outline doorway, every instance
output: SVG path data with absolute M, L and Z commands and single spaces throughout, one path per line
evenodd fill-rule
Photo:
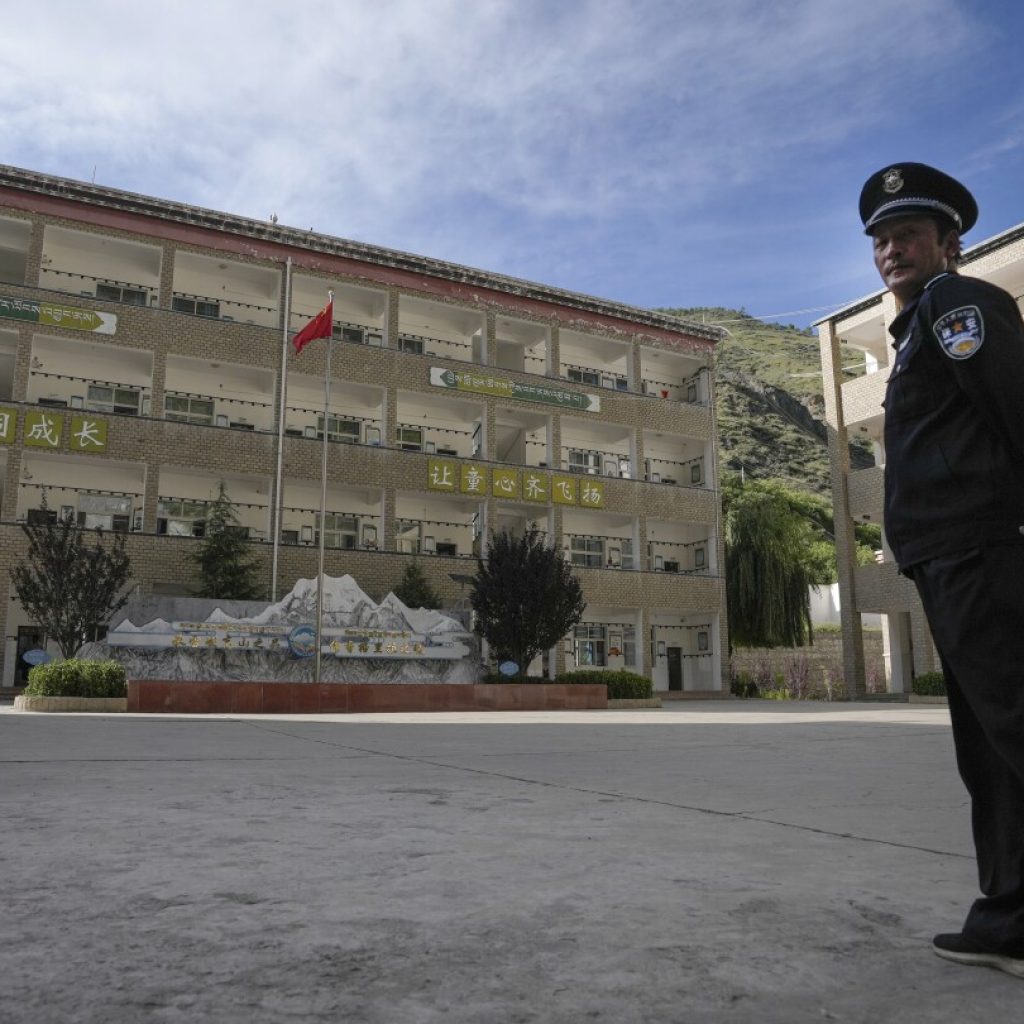
M 24 654 L 31 650 L 45 647 L 45 633 L 39 626 L 18 626 L 14 678 L 14 686 L 21 687 L 27 686 L 27 676 L 32 666 L 26 663 L 23 658 Z
M 666 649 L 668 676 L 668 689 L 671 691 L 681 691 L 683 688 L 682 669 L 682 649 L 679 647 L 667 647 Z

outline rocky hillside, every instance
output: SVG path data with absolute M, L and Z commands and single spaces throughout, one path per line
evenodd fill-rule
M 720 460 L 722 468 L 756 477 L 771 477 L 827 497 L 831 491 L 818 342 L 814 332 L 789 325 L 772 325 L 753 318 L 740 311 L 717 308 L 663 310 L 686 319 L 720 325 L 730 333 L 716 349 L 716 366 Z M 850 447 L 854 467 L 865 467 L 874 464 L 869 448 Z

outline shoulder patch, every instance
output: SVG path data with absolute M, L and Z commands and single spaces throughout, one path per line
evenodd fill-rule
M 964 306 L 947 313 L 934 322 L 933 331 L 942 348 L 949 357 L 958 360 L 967 359 L 980 349 L 984 340 L 984 326 L 982 314 L 977 306 Z

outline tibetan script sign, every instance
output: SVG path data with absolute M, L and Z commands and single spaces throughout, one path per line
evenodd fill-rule
M 595 412 L 600 411 L 600 396 L 580 393 L 545 383 L 532 383 L 503 378 L 475 371 L 459 371 L 438 367 L 431 367 L 431 384 L 435 386 L 488 395 L 559 406 L 568 410 Z
M 18 298 L 0 296 L 0 317 L 22 321 L 48 327 L 54 327 L 103 334 L 116 334 L 117 318 L 115 314 L 100 312 L 82 308 Z

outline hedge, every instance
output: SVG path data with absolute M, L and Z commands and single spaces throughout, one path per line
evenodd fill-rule
M 105 698 L 112 697 L 117 698 L 126 696 L 126 674 L 123 666 L 114 660 L 96 661 L 69 659 L 64 661 L 37 665 L 30 670 L 25 695 Z
M 914 678 L 912 685 L 912 693 L 919 696 L 946 696 L 947 692 L 943 673 L 937 671 L 922 674 Z
M 626 670 L 600 670 L 589 669 L 564 673 L 556 677 L 555 682 L 567 684 L 607 684 L 607 699 L 650 699 L 653 695 L 653 684 L 649 678 Z

